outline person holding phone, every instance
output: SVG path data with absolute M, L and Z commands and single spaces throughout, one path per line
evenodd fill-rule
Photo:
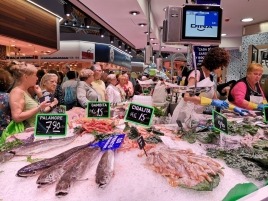
M 40 102 L 46 101 L 50 104 L 45 108 L 44 107 L 43 112 L 47 113 L 52 112 L 54 108 L 56 108 L 58 101 L 54 96 L 56 89 L 58 81 L 58 77 L 56 74 L 52 73 L 46 73 L 42 78 L 40 82 L 40 87 L 42 91 L 42 95 L 39 99 Z
M 263 67 L 261 64 L 257 63 L 251 63 L 248 67 L 246 77 L 243 78 L 237 81 L 231 88 L 229 93 L 228 100 L 235 105 L 239 107 L 251 110 L 258 110 L 262 111 L 265 106 L 268 106 L 264 93 L 260 86 L 259 82 L 263 74 Z
M 15 87 L 11 90 L 9 102 L 13 121 L 18 123 L 23 122 L 25 127 L 34 127 L 36 114 L 50 105 L 47 100 L 39 104 L 36 100 L 32 98 L 28 91 L 32 86 L 36 93 L 39 93 L 40 86 L 36 85 L 38 79 L 37 74 L 37 68 L 33 65 L 18 62 L 10 66 L 10 71 L 15 81 L 16 79 Z

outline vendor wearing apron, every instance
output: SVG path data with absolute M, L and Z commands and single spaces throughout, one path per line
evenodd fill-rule
M 259 82 L 262 76 L 263 72 L 263 68 L 261 64 L 257 63 L 254 63 L 250 64 L 247 70 L 247 76 L 243 78 L 236 82 L 236 83 L 230 90 L 229 97 L 228 95 L 228 100 L 237 106 L 243 108 L 251 110 L 260 110 L 262 111 L 264 106 L 268 106 L 263 92 L 260 86 Z
M 199 120 L 198 114 L 202 114 L 206 106 L 212 105 L 221 109 L 225 109 L 229 108 L 229 109 L 233 110 L 243 116 L 247 111 L 229 104 L 229 103 L 221 100 L 217 100 L 216 89 L 215 91 L 216 86 L 212 78 L 210 80 L 211 74 L 218 74 L 222 67 L 226 67 L 229 63 L 230 58 L 228 52 L 221 48 L 216 47 L 211 49 L 207 54 L 204 59 L 202 65 L 200 69 L 196 71 L 196 77 L 195 75 L 195 71 L 192 71 L 187 78 L 188 82 L 188 86 L 194 86 L 196 81 L 199 85 L 204 83 L 204 86 L 209 86 L 214 85 L 210 89 L 205 92 L 191 96 L 189 93 L 185 93 L 184 98 L 179 102 L 174 111 L 172 116 L 171 123 L 175 123 L 177 119 L 181 121 L 181 122 L 185 122 L 194 117 L 197 120 Z

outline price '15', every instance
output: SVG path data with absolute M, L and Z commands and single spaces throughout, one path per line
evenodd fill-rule
M 101 117 L 102 115 L 103 117 L 103 108 L 98 108 L 97 110 L 93 109 L 90 110 L 91 113 Z

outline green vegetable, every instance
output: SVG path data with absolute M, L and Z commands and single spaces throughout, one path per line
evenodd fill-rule
M 152 137 L 148 137 L 144 139 L 145 142 L 149 144 L 157 144 L 161 142 L 162 142 L 161 138 L 157 136 L 150 136 Z
M 156 117 L 165 116 L 165 110 L 158 107 L 155 107 L 154 105 L 154 114 Z
M 130 131 L 128 135 L 129 139 L 134 139 L 138 138 L 140 134 L 139 133 L 136 127 L 132 126 L 131 125 Z
M 32 159 L 31 156 L 27 156 L 27 162 L 33 163 L 36 162 L 43 160 L 43 159 L 40 158 Z
M 17 139 L 11 142 L 5 142 L 4 144 L 0 144 L 0 152 L 5 151 L 7 151 L 19 146 L 23 144 L 23 142 Z
M 212 180 L 212 182 L 210 182 L 206 180 L 204 180 L 204 181 L 200 183 L 195 186 L 194 186 L 190 188 L 198 191 L 211 191 L 218 186 L 219 182 L 220 182 L 220 178 L 218 174 L 213 176 L 210 175 L 210 176 Z
M 191 130 L 189 131 L 183 132 L 182 139 L 190 143 L 191 144 L 196 142 L 196 133 Z
M 129 122 L 125 122 L 125 127 L 123 131 L 124 132 L 128 131 L 129 129 L 130 131 L 130 127 L 128 123 Z

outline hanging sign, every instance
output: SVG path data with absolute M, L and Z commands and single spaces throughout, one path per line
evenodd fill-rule
M 149 106 L 142 105 L 133 103 L 130 103 L 128 110 L 125 116 L 125 120 L 126 122 L 130 122 L 142 125 L 148 127 L 146 126 L 150 126 L 152 119 L 152 117 L 154 113 L 154 108 Z
M 35 130 L 34 135 L 37 136 L 66 136 L 67 126 L 67 115 L 65 114 L 38 114 L 36 117 L 35 126 Z
M 227 118 L 223 115 L 222 114 L 217 112 L 214 109 L 212 112 L 213 118 L 212 116 L 213 124 L 213 128 L 219 131 L 221 131 L 227 134 L 228 132 L 228 127 Z
M 92 118 L 110 118 L 110 103 L 108 102 L 88 102 L 87 107 L 87 117 Z
M 195 46 L 193 47 L 194 49 L 196 62 L 196 66 L 198 67 L 201 66 L 204 59 L 204 58 L 209 51 L 211 49 L 215 47 L 219 47 L 217 46 Z

